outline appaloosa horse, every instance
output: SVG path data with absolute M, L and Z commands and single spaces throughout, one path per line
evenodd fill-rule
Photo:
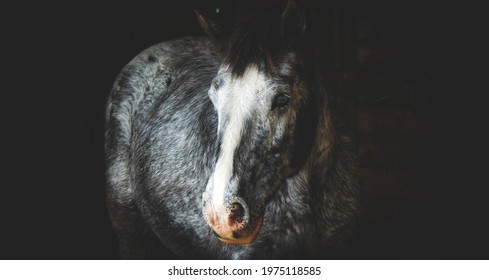
M 122 70 L 115 82 L 107 104 L 106 127 L 107 195 L 111 219 L 117 234 L 122 258 L 146 258 L 156 240 L 176 255 L 185 258 L 235 259 L 282 258 L 317 258 L 334 249 L 341 248 L 351 233 L 356 215 L 358 193 L 355 158 L 348 139 L 338 125 L 320 81 L 314 73 L 314 65 L 303 41 L 305 30 L 304 15 L 292 0 L 282 13 L 256 15 L 229 33 L 220 31 L 215 23 L 197 13 L 198 19 L 208 36 L 204 38 L 183 38 L 157 44 L 138 55 Z

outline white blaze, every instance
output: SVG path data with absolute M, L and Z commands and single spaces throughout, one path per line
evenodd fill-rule
M 241 77 L 232 79 L 224 88 L 218 89 L 221 91 L 219 106 L 218 108 L 220 116 L 228 116 L 228 121 L 227 126 L 223 128 L 219 123 L 219 130 L 224 129 L 221 147 L 221 153 L 218 159 L 212 179 L 213 187 L 212 202 L 215 206 L 223 204 L 226 187 L 233 174 L 233 164 L 235 151 L 240 142 L 242 136 L 244 124 L 259 101 L 258 95 L 265 85 L 265 79 L 256 66 L 249 66 Z

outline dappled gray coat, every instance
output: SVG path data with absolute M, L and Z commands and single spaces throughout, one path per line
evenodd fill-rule
M 304 22 L 300 12 L 292 2 L 283 13 L 276 17 L 267 17 L 265 21 L 251 21 L 268 28 L 258 28 L 250 23 L 223 39 L 215 30 L 215 25 L 200 15 L 199 19 L 210 38 L 188 37 L 158 44 L 140 53 L 124 68 L 116 79 L 107 104 L 106 129 L 107 198 L 112 222 L 118 236 L 121 258 L 149 258 L 158 243 L 175 255 L 186 258 L 322 258 L 342 247 L 350 236 L 355 220 L 358 194 L 355 158 L 348 139 L 344 134 L 306 54 L 297 42 L 298 36 L 287 35 L 287 29 L 302 33 Z

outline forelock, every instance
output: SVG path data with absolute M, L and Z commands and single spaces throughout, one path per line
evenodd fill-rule
M 276 71 L 278 58 L 283 53 L 280 35 L 280 16 L 272 12 L 264 12 L 255 15 L 242 23 L 236 30 L 229 40 L 224 58 L 224 63 L 228 65 L 234 76 L 242 76 L 249 65 L 254 64 L 258 66 L 259 70 L 268 73 L 272 73 Z

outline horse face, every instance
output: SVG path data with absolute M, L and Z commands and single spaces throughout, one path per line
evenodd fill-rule
M 208 223 L 221 240 L 228 243 L 251 243 L 257 235 L 262 222 L 267 201 L 281 185 L 285 183 L 286 178 L 296 173 L 305 160 L 306 150 L 310 143 L 310 123 L 306 89 L 302 85 L 299 75 L 294 71 L 294 56 L 290 54 L 283 56 L 275 72 L 266 72 L 255 64 L 248 65 L 242 75 L 234 75 L 227 65 L 222 65 L 209 90 L 209 96 L 214 105 L 218 115 L 218 125 L 219 153 L 214 171 L 209 180 L 203 197 L 204 205 L 204 214 Z

